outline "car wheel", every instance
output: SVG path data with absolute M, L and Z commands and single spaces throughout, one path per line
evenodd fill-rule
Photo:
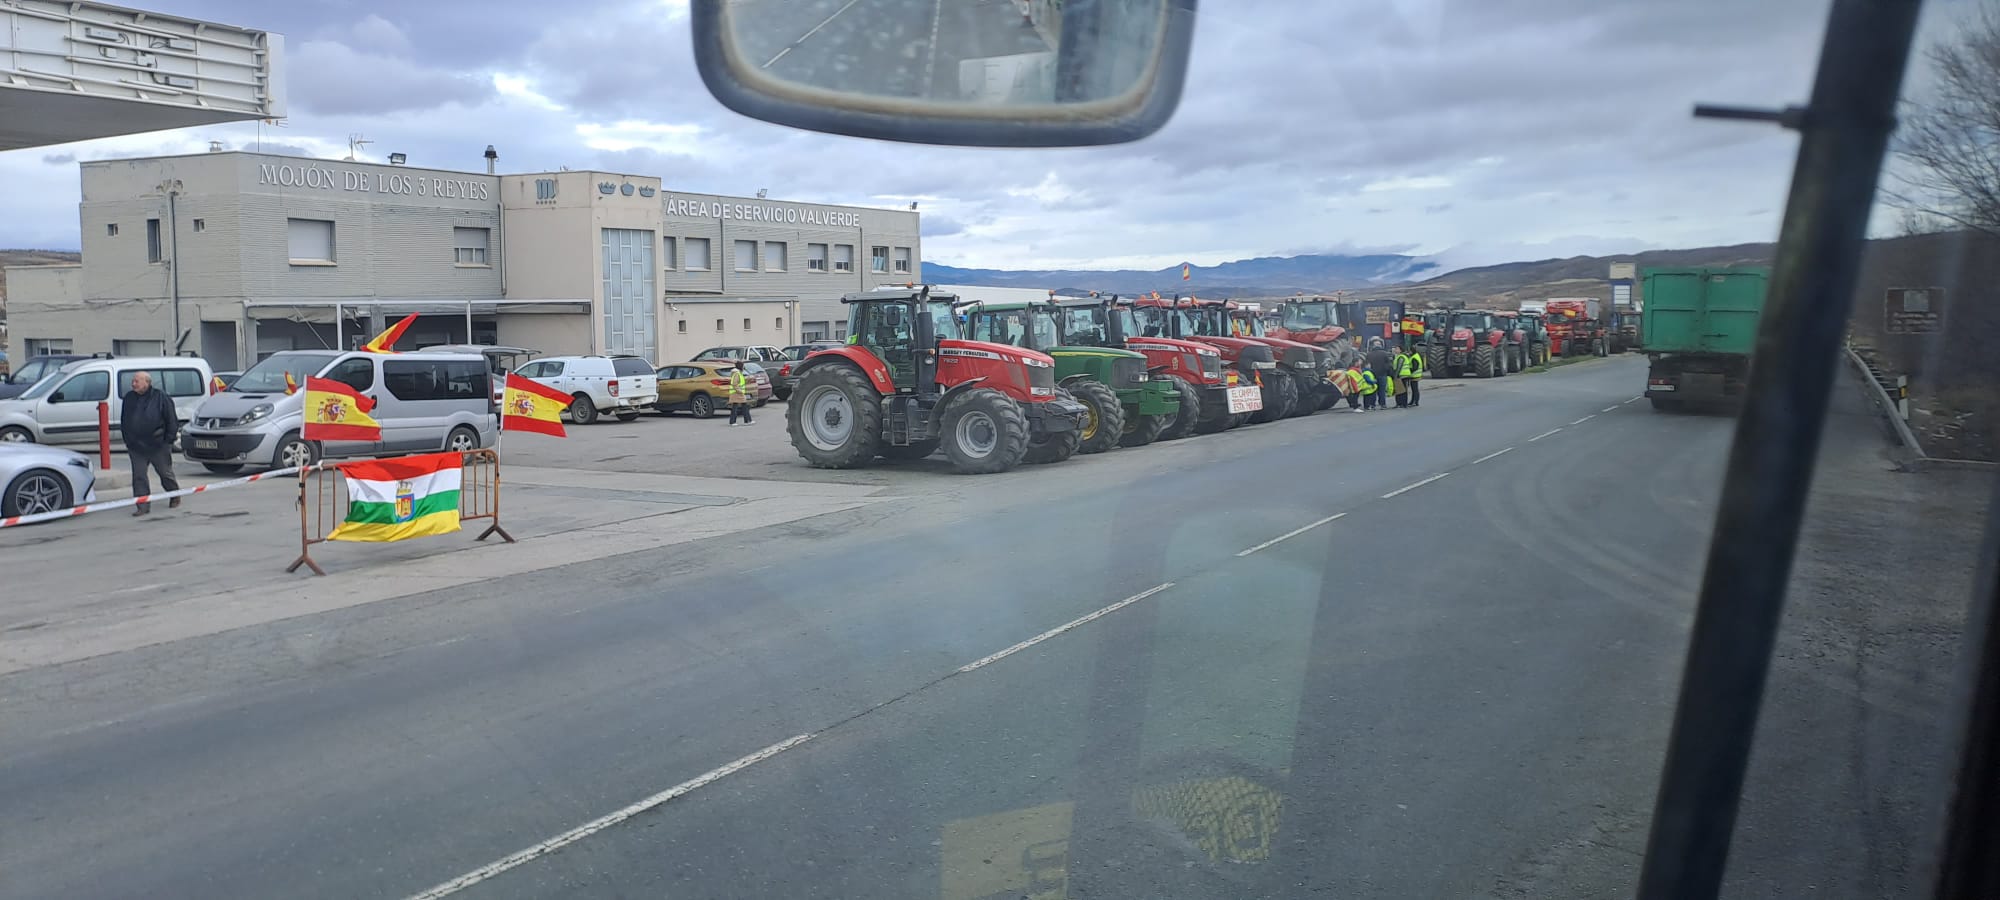
M 598 412 L 593 401 L 585 394 L 579 393 L 573 396 L 572 404 L 567 408 L 570 415 L 572 422 L 580 426 L 592 424 L 598 419 Z
M 699 418 L 711 417 L 715 412 L 715 405 L 711 397 L 705 394 L 694 394 L 689 401 L 689 410 L 694 417 Z
M 9 443 L 34 443 L 34 437 L 27 429 L 16 426 L 11 426 L 4 428 L 0 428 L 0 442 Z
M 290 433 L 283 438 L 274 453 L 272 465 L 272 469 L 283 469 L 298 468 L 311 465 L 320 460 L 320 448 L 316 442 L 302 440 L 297 433 Z
M 445 451 L 464 453 L 479 449 L 480 443 L 478 433 L 469 427 L 459 426 L 451 430 L 445 443 Z
M 7 486 L 4 496 L 0 496 L 0 513 L 9 516 L 30 515 L 69 509 L 73 502 L 69 484 L 59 473 L 45 469 L 34 469 L 23 473 Z
M 227 475 L 237 473 L 243 468 L 243 464 L 232 464 L 204 463 L 204 468 L 211 473 Z

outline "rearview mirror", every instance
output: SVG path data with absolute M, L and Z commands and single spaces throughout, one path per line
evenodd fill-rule
M 1177 105 L 1186 67 L 1197 0 L 907 0 L 901 3 L 849 0 L 692 0 L 691 17 L 696 63 L 707 88 L 724 106 L 753 118 L 815 131 L 910 142 L 986 146 L 1075 146 L 1119 143 L 1143 138 L 1164 126 Z

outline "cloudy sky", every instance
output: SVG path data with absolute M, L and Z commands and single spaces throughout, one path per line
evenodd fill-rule
M 1694 101 L 1773 106 L 1805 98 L 1828 0 L 1210 0 L 1201 7 L 1188 86 L 1178 115 L 1158 135 L 1130 145 L 1076 150 L 981 150 L 904 145 L 800 132 L 736 116 L 709 98 L 692 65 L 684 0 L 287 0 L 131 0 L 133 6 L 283 32 L 289 41 L 290 117 L 283 127 L 232 125 L 0 153 L 0 247 L 75 248 L 79 159 L 203 151 L 211 141 L 340 159 L 355 132 L 372 139 L 364 158 L 405 151 L 414 165 L 480 170 L 485 145 L 497 145 L 503 171 L 591 168 L 662 176 L 671 189 L 867 205 L 922 204 L 927 261 L 1005 268 L 1149 268 L 1268 255 L 1348 251 L 1435 253 L 1448 265 L 1774 239 L 1795 142 L 1775 127 L 1692 120 Z M 1928 30 L 1972 0 L 1930 3 Z

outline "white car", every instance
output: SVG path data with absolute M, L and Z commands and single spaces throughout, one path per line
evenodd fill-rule
M 63 449 L 17 443 L 0 446 L 0 517 L 55 512 L 94 501 L 94 474 L 89 460 L 81 454 Z
M 568 415 L 578 425 L 590 424 L 603 414 L 613 414 L 621 421 L 631 421 L 658 402 L 656 369 L 650 362 L 638 356 L 566 356 L 540 358 L 522 365 L 516 374 L 573 396 Z
M 83 359 L 66 364 L 57 372 L 46 375 L 21 397 L 0 401 L 0 442 L 65 443 L 94 443 L 99 437 L 98 403 L 106 402 L 113 441 L 118 440 L 122 398 L 138 371 L 150 372 L 154 389 L 164 391 L 172 400 L 181 421 L 187 423 L 209 392 L 213 372 L 205 360 L 194 357 L 122 357 Z

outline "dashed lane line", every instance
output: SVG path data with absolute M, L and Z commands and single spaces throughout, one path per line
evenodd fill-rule
M 1281 542 L 1348 515 L 1344 512 L 1326 517 L 1275 538 L 1239 552 L 1236 557 L 1245 557 Z
M 1641 395 L 1622 402 L 1622 404 L 1629 404 L 1646 398 L 1644 395 Z
M 1529 442 L 1534 442 L 1555 434 L 1564 430 L 1561 426 L 1545 432 L 1529 439 Z
M 1476 465 L 1495 458 L 1508 452 L 1514 449 L 1513 447 L 1508 447 L 1474 460 L 1471 464 Z
M 1119 610 L 1173 587 L 1175 583 L 1167 582 L 1141 592 L 1045 632 L 957 669 L 956 673 L 967 673 L 991 664 L 1023 650 Z
M 1615 405 L 1613 406 L 1605 407 L 1599 412 L 1604 413 L 1614 412 L 1617 406 Z
M 1570 423 L 1572 426 L 1581 424 L 1593 418 L 1595 418 L 1596 414 L 1591 414 L 1583 417 Z
M 1437 474 L 1402 487 L 1383 495 L 1380 499 L 1389 499 L 1446 477 L 1451 473 L 1446 472 Z
M 850 0 L 845 4 L 812 29 L 781 50 L 763 65 L 762 68 L 767 68 L 785 55 L 792 49 L 798 46 L 856 4 L 860 0 Z

